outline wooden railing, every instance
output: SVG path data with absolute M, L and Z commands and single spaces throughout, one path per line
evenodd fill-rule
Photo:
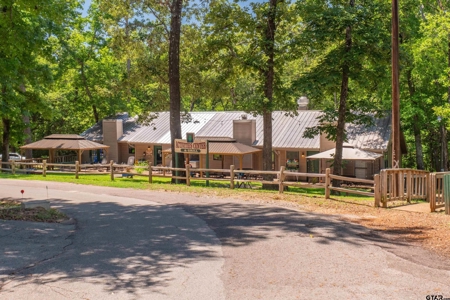
M 380 171 L 381 194 L 381 200 L 383 204 L 383 207 L 387 207 L 387 203 L 390 201 L 395 201 L 400 200 L 409 202 L 413 199 L 427 199 L 429 180 L 429 172 L 420 170 L 408 169 L 384 169 Z
M 343 176 L 334 175 L 330 173 L 330 169 L 327 167 L 325 177 L 325 198 L 328 199 L 330 198 L 330 191 L 336 191 L 367 196 L 375 198 L 375 206 L 378 206 L 380 201 L 379 184 L 379 175 L 375 175 L 374 180 L 355 178 Z M 351 187 L 334 187 L 330 184 L 332 180 L 338 180 L 343 181 L 347 183 L 357 183 L 362 184 L 365 186 Z M 372 190 L 374 192 L 364 191 L 368 189 Z
M 450 174 L 450 172 L 439 172 L 437 173 L 431 173 L 430 175 L 429 182 L 429 186 L 430 192 L 428 196 L 428 200 L 430 204 L 430 208 L 431 212 L 435 212 L 437 208 L 440 208 L 445 207 L 444 196 L 444 190 L 443 181 L 444 175 Z
M 77 161 L 77 156 L 75 155 L 66 155 L 64 156 L 56 156 L 54 159 L 54 163 L 75 163 L 76 159 Z
M 89 173 L 85 170 L 91 169 L 104 170 L 109 171 L 111 180 L 114 180 L 114 175 L 119 174 L 127 176 L 147 176 L 150 183 L 152 183 L 154 177 L 166 177 L 184 180 L 189 187 L 191 179 L 200 180 L 204 180 L 208 184 L 210 180 L 229 182 L 230 189 L 234 189 L 236 185 L 250 187 L 252 183 L 269 184 L 278 185 L 279 193 L 283 193 L 286 186 L 291 186 L 305 188 L 324 188 L 328 199 L 331 191 L 329 190 L 334 190 L 353 194 L 357 194 L 369 196 L 375 196 L 377 192 L 370 192 L 362 191 L 360 187 L 335 188 L 330 185 L 332 179 L 344 180 L 345 182 L 360 183 L 365 184 L 364 188 L 373 190 L 375 181 L 348 177 L 331 175 L 328 168 L 326 174 L 312 173 L 302 173 L 286 171 L 284 166 L 278 171 L 246 170 L 235 170 L 233 165 L 228 169 L 211 169 L 199 168 L 193 169 L 188 165 L 184 168 L 177 168 L 157 166 L 134 166 L 119 164 L 114 164 L 112 161 L 108 164 L 81 164 L 77 161 L 73 164 L 67 164 L 49 163 L 45 160 L 41 163 L 17 162 L 13 161 L 5 163 L 11 167 L 3 170 L 14 173 L 18 172 L 37 173 L 41 174 L 45 177 L 47 173 L 57 173 L 74 174 L 77 179 L 84 169 L 84 175 L 91 174 L 100 174 L 98 173 Z M 306 182 L 290 181 L 286 180 L 287 176 L 324 179 L 325 184 L 315 184 Z M 137 173 L 135 169 L 146 169 L 146 172 Z M 192 173 L 199 174 L 206 174 L 206 176 L 194 177 Z M 266 176 L 274 178 L 273 180 L 264 180 Z M 174 177 L 171 172 L 176 172 Z M 177 172 L 182 173 L 177 176 Z M 29 168 L 33 165 L 33 169 Z
M 91 174 L 102 174 L 97 172 L 89 172 L 90 168 L 108 172 L 112 181 L 118 173 L 124 176 L 143 176 L 148 177 L 148 182 L 152 183 L 154 177 L 164 177 L 187 181 L 186 185 L 190 186 L 191 180 L 205 180 L 208 186 L 210 180 L 228 182 L 231 189 L 238 187 L 251 187 L 251 183 L 269 184 L 278 185 L 279 193 L 283 193 L 286 186 L 292 186 L 306 188 L 325 188 L 325 199 L 330 199 L 330 192 L 334 191 L 374 197 L 376 207 L 382 206 L 387 207 L 389 201 L 403 200 L 409 202 L 413 199 L 425 199 L 429 201 L 432 213 L 437 209 L 445 206 L 444 199 L 443 176 L 450 173 L 430 173 L 425 171 L 410 169 L 384 169 L 371 180 L 334 175 L 330 174 L 330 169 L 326 169 L 326 174 L 306 173 L 301 173 L 286 171 L 284 166 L 278 171 L 246 170 L 236 170 L 233 165 L 228 169 L 211 169 L 199 168 L 193 169 L 188 165 L 184 168 L 177 168 L 157 166 L 133 166 L 121 164 L 114 164 L 111 160 L 110 164 L 81 164 L 77 161 L 73 164 L 49 163 L 44 159 L 42 163 L 17 161 L 1 162 L 1 170 L 15 174 L 16 172 L 41 174 L 45 177 L 47 173 L 74 174 L 77 179 L 80 174 L 86 175 Z M 325 184 L 313 184 L 306 182 L 286 181 L 290 177 L 318 178 Z M 338 187 L 332 187 L 331 180 L 338 180 L 346 183 Z M 273 178 L 272 180 L 263 179 L 266 177 Z M 450 206 L 447 211 L 450 215 Z M 199 173 L 199 177 L 193 175 Z

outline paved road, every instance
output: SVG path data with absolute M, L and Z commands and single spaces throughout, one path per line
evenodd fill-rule
M 47 182 L 0 180 L 0 197 L 18 197 L 22 188 L 30 199 L 47 199 L 47 193 L 51 203 L 76 219 L 75 224 L 39 224 L 19 222 L 0 222 L 0 299 L 208 299 L 423 299 L 430 294 L 440 294 L 450 298 L 450 263 L 419 248 L 385 239 L 365 228 L 345 222 L 336 217 L 304 212 L 284 207 L 253 202 L 171 193 L 96 187 Z

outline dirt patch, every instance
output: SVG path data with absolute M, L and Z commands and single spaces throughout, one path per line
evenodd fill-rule
M 15 199 L 7 198 L 5 199 L 0 199 L 0 219 L 7 220 L 12 220 L 27 221 L 38 222 L 57 223 L 62 222 L 69 219 L 67 215 L 57 210 L 52 208 L 48 210 L 40 207 L 28 209 L 22 209 L 20 200 Z

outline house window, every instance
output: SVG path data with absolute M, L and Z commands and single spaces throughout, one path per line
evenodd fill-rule
M 128 148 L 128 154 L 135 154 L 135 148 L 129 145 Z
M 287 170 L 298 171 L 299 169 L 299 152 L 297 151 L 294 152 L 288 151 L 286 153 L 286 159 L 287 157 L 286 164 L 286 168 Z
M 222 160 L 222 155 L 217 154 L 213 154 L 213 160 Z
M 200 159 L 198 154 L 190 154 L 189 159 L 190 157 L 190 161 L 199 161 Z

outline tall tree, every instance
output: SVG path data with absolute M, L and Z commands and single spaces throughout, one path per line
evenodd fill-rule
M 30 111 L 39 109 L 44 101 L 43 94 L 47 85 L 51 80 L 51 73 L 46 58 L 51 60 L 51 40 L 62 32 L 64 25 L 73 16 L 78 5 L 77 1 L 54 0 L 42 2 L 19 0 L 15 1 L 5 1 L 0 12 L 0 38 L 2 42 L 0 46 L 0 97 L 1 115 L 3 127 L 2 160 L 7 160 L 9 155 L 9 148 L 13 137 L 17 146 L 23 138 L 24 120 L 22 115 L 28 115 Z M 18 132 L 17 136 L 10 136 L 12 132 Z
M 263 144 L 263 170 L 272 170 L 272 112 L 277 109 L 284 110 L 295 110 L 295 100 L 296 96 L 294 90 L 290 89 L 290 85 L 283 82 L 283 75 L 289 62 L 293 60 L 296 56 L 292 48 L 291 40 L 301 26 L 296 17 L 294 6 L 288 1 L 270 0 L 266 2 L 250 2 L 247 6 L 225 1 L 218 1 L 213 4 L 206 20 L 207 30 L 209 34 L 208 43 L 211 50 L 219 54 L 214 57 L 221 61 L 221 69 L 226 71 L 230 97 L 235 107 L 254 114 L 260 114 L 263 118 L 264 139 Z
M 172 0 L 170 7 L 170 21 L 169 44 L 169 77 L 170 114 L 171 152 L 172 150 L 172 165 L 180 168 L 184 168 L 184 154 L 175 152 L 175 139 L 182 139 L 181 124 L 181 95 L 180 72 L 180 49 L 181 27 L 183 0 Z
M 322 101 L 326 98 L 324 113 L 319 121 L 319 127 L 309 129 L 304 135 L 310 137 L 319 133 L 324 133 L 337 143 L 333 163 L 333 174 L 341 175 L 342 161 L 342 149 L 346 136 L 345 123 L 369 123 L 371 119 L 367 113 L 382 108 L 382 102 L 378 97 L 385 81 L 380 79 L 385 78 L 389 66 L 386 48 L 389 44 L 388 27 L 389 21 L 388 17 L 389 7 L 382 1 L 362 1 L 356 5 L 354 0 L 344 1 L 319 1 L 305 0 L 299 2 L 299 12 L 305 25 L 304 30 L 297 40 L 303 45 L 306 50 L 305 54 L 308 58 L 308 64 L 304 66 L 304 72 L 296 83 L 313 102 Z M 339 103 L 334 103 L 333 98 L 339 93 Z M 335 181 L 333 185 L 339 185 L 339 181 Z

